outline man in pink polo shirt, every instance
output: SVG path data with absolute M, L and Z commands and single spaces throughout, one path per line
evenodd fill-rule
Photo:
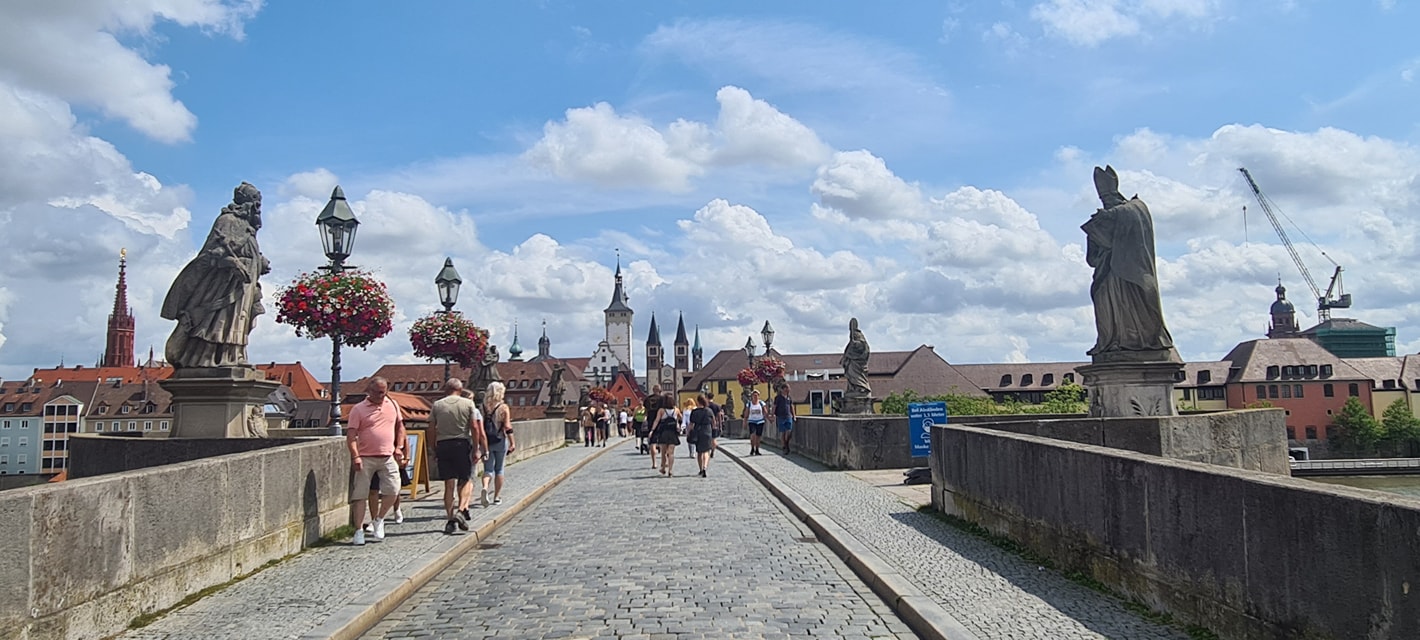
M 355 531 L 352 544 L 365 545 L 365 534 L 362 528 L 366 510 L 366 502 L 372 477 L 379 477 L 381 499 L 371 535 L 376 542 L 384 540 L 384 519 L 399 491 L 397 456 L 404 457 L 406 437 L 400 410 L 396 404 L 387 397 L 388 381 L 381 377 L 373 377 L 366 386 L 366 399 L 350 408 L 347 427 L 347 439 L 354 471 L 350 493 Z

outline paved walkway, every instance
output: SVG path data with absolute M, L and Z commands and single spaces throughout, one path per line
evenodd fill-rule
M 663 477 L 651 469 L 648 456 L 635 455 L 629 444 L 595 460 L 491 537 L 483 549 L 467 554 L 366 634 L 368 638 L 578 638 L 668 639 L 841 637 L 859 639 L 916 637 L 868 587 L 750 475 L 723 455 L 713 461 L 708 478 L 699 478 L 681 446 L 675 477 Z
M 400 525 L 388 524 L 386 540 L 361 547 L 339 544 L 309 550 L 169 614 L 146 627 L 122 634 L 125 639 L 205 638 L 226 639 L 326 638 L 359 623 L 356 619 L 374 609 L 379 598 L 397 590 L 431 560 L 449 551 L 467 536 L 444 536 L 441 482 L 435 482 L 436 491 L 413 503 L 405 501 L 406 521 Z M 570 446 L 509 465 L 503 505 L 472 510 L 474 527 L 501 517 L 536 490 L 594 453 L 610 453 L 615 450 Z
M 1150 622 L 1125 609 L 1122 602 L 1089 589 L 950 526 L 931 514 L 917 512 L 912 490 L 888 492 L 860 478 L 876 479 L 870 472 L 836 472 L 797 456 L 787 459 L 774 453 L 740 459 L 794 490 L 942 606 L 945 611 L 981 639 L 1042 640 L 1090 639 L 1131 640 L 1188 640 L 1184 631 Z M 740 457 L 748 453 L 748 445 L 741 440 L 721 443 Z

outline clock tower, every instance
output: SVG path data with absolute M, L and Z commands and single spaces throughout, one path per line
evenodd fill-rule
M 605 322 L 606 342 L 611 352 L 619 361 L 619 370 L 627 373 L 635 377 L 631 351 L 633 310 L 628 306 L 621 269 L 618 256 L 613 295 L 610 305 L 604 310 Z

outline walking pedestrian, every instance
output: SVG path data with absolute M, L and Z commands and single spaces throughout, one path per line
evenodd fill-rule
M 583 433 L 584 443 L 584 447 L 591 447 L 595 445 L 595 401 L 593 405 L 582 407 L 579 412 L 579 424 Z
M 504 471 L 506 463 L 506 456 L 514 452 L 516 448 L 511 420 L 510 410 L 504 401 L 506 388 L 503 383 L 494 381 L 487 386 L 484 409 L 485 421 L 484 431 L 487 442 L 487 454 L 484 459 L 484 471 L 480 501 L 485 508 L 489 505 L 488 491 L 491 483 L 493 490 L 492 504 L 502 504 L 501 493 L 505 482 Z
M 689 437 L 690 429 L 690 414 L 696 406 L 696 401 L 692 398 L 686 398 L 682 403 L 680 414 L 681 418 L 680 429 L 680 434 L 686 436 L 689 456 L 693 460 L 696 456 L 696 441 Z
M 761 440 L 764 434 L 768 411 L 768 407 L 760 400 L 760 392 L 756 389 L 751 391 L 750 400 L 746 405 L 744 413 L 751 446 L 750 455 L 762 455 L 759 449 Z
M 666 393 L 659 403 L 660 408 L 657 410 L 654 429 L 651 438 L 654 456 L 658 456 L 660 461 L 660 474 L 667 476 L 673 476 L 674 449 L 679 445 L 680 413 L 676 408 L 674 396 Z
M 632 431 L 637 439 L 638 453 L 645 453 L 649 447 L 647 440 L 649 433 L 646 422 L 646 410 L 644 405 L 638 406 L 632 416 Z
M 625 437 L 628 435 L 630 426 L 630 415 L 624 407 L 619 408 L 618 421 L 618 437 Z
M 435 452 L 439 471 L 444 481 L 445 535 L 453 535 L 455 530 L 468 531 L 469 511 L 472 494 L 472 478 L 476 460 L 481 460 L 488 448 L 483 425 L 483 418 L 474 401 L 462 395 L 463 383 L 457 378 L 450 378 L 444 385 L 445 397 L 433 403 L 431 411 L 430 434 L 435 443 Z
M 689 417 L 690 427 L 688 439 L 695 443 L 695 449 L 698 453 L 699 476 L 703 478 L 707 476 L 707 468 L 710 459 L 714 416 L 708 406 L 708 398 L 702 394 L 694 399 L 695 407 L 690 413 Z
M 611 417 L 611 413 L 604 403 L 597 402 L 593 404 L 598 410 L 595 423 L 596 427 L 596 434 L 598 438 L 598 445 L 605 448 L 609 430 Z
M 653 385 L 651 394 L 643 398 L 643 406 L 647 422 L 644 428 L 647 433 L 647 445 L 646 449 L 651 458 L 651 469 L 658 469 L 657 457 L 658 451 L 653 437 L 657 424 L 662 398 L 660 385 Z
M 722 406 L 714 402 L 713 396 L 706 395 L 707 405 L 713 417 L 710 447 L 710 457 L 713 458 L 718 445 L 718 438 L 722 435 L 724 419 L 724 412 Z
M 786 456 L 792 453 L 790 449 L 794 425 L 794 405 L 790 396 L 790 389 L 788 383 L 780 383 L 776 390 L 776 396 L 774 400 L 774 414 L 778 433 L 781 438 L 782 454 Z
M 354 474 L 351 484 L 350 496 L 353 512 L 352 517 L 355 530 L 352 545 L 365 545 L 364 524 L 368 488 L 372 477 L 379 477 L 381 504 L 375 516 L 371 536 L 376 542 L 385 539 L 384 520 L 399 492 L 397 455 L 404 457 L 406 442 L 404 425 L 399 407 L 387 397 L 388 383 L 385 378 L 376 376 L 370 379 L 365 388 L 366 398 L 350 408 L 346 439 Z

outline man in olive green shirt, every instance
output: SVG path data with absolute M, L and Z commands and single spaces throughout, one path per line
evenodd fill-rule
M 430 433 L 435 443 L 435 452 L 439 471 L 444 483 L 444 504 L 447 518 L 443 533 L 452 535 L 456 529 L 468 531 L 469 509 L 472 496 L 472 475 L 476 462 L 484 456 L 488 449 L 482 416 L 473 400 L 462 395 L 463 385 L 459 379 L 451 378 L 444 385 L 445 397 L 433 403 L 431 412 Z M 457 506 L 454 500 L 457 493 Z

